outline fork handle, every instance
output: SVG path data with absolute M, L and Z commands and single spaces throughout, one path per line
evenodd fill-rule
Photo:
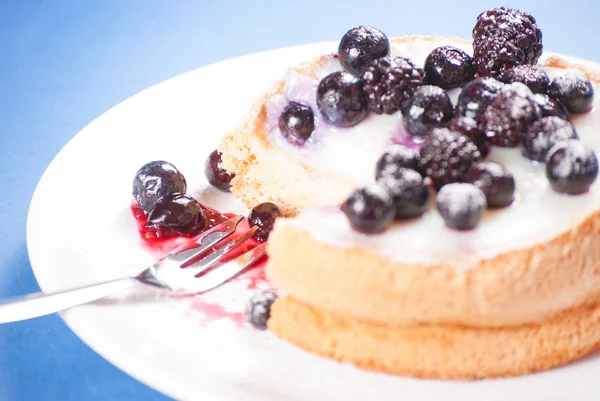
M 48 294 L 36 293 L 0 302 L 0 324 L 25 320 L 58 312 L 99 299 L 136 285 L 139 282 L 134 278 L 124 278 L 115 280 Z

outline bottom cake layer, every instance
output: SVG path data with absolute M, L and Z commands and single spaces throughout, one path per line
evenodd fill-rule
M 419 378 L 467 380 L 521 375 L 557 367 L 578 359 L 600 348 L 600 305 L 582 307 L 566 311 L 542 323 L 498 328 L 479 328 L 455 326 L 434 326 L 390 327 L 348 319 L 314 307 L 288 296 L 278 298 L 272 308 L 268 328 L 281 338 L 322 356 L 354 365 L 363 369 Z

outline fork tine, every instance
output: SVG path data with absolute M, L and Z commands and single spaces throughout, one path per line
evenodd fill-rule
M 252 236 L 258 228 L 256 225 L 248 230 L 232 239 L 224 246 L 216 250 L 207 256 L 200 254 L 194 256 L 181 264 L 180 268 L 185 268 L 188 273 L 192 273 L 197 276 L 205 272 L 220 262 L 236 248 L 242 244 Z
M 235 216 L 223 222 L 201 234 L 194 239 L 176 248 L 167 255 L 167 258 L 172 261 L 181 263 L 194 258 L 202 256 L 206 251 L 234 233 L 243 216 Z
M 239 275 L 261 258 L 266 252 L 266 242 L 249 251 L 235 259 L 225 263 L 197 279 L 199 285 L 194 287 L 195 293 L 201 294 L 214 289 L 218 287 Z

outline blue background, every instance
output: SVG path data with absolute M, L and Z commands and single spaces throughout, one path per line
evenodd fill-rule
M 339 39 L 347 29 L 356 24 L 367 24 L 379 27 L 390 36 L 416 33 L 450 35 L 468 38 L 476 17 L 481 11 L 500 4 L 489 1 L 324 1 L 295 1 L 229 0 L 225 1 L 145 0 L 0 0 L 0 189 L 0 298 L 39 290 L 32 273 L 26 252 L 25 228 L 28 205 L 38 180 L 55 155 L 80 129 L 112 106 L 151 85 L 186 71 L 221 60 L 262 50 L 319 41 Z M 0 327 L 0 400 L 163 400 L 167 398 L 119 371 L 75 337 L 57 315 Z M 544 48 L 600 61 L 600 25 L 597 21 L 600 6 L 595 0 L 533 1 L 506 1 L 504 5 L 530 11 L 544 31 Z

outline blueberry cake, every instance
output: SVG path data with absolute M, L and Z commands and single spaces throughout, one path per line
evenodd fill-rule
M 266 293 L 250 302 L 248 315 L 256 324 L 307 350 L 369 370 L 427 378 L 472 379 L 519 375 L 564 365 L 600 348 L 600 186 L 597 182 L 600 145 L 600 118 L 594 93 L 600 83 L 600 65 L 542 51 L 542 32 L 531 14 L 501 6 L 478 15 L 471 40 L 416 35 L 392 40 L 378 29 L 359 25 L 344 34 L 336 54 L 325 55 L 294 69 L 253 107 L 244 124 L 221 141 L 222 165 L 232 177 L 231 190 L 246 203 L 274 202 L 288 218 L 276 220 L 268 242 L 267 276 L 280 294 Z

